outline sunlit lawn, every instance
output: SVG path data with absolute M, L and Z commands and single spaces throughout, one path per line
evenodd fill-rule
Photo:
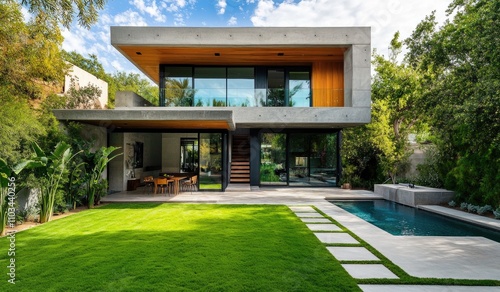
M 350 291 L 358 289 L 355 282 L 300 220 L 286 206 L 261 206 L 166 204 L 114 204 L 86 211 L 16 234 L 16 285 L 7 283 L 6 269 L 1 274 L 0 290 L 51 291 L 141 291 L 146 290 L 169 291 L 187 291 L 192 290 L 219 291 Z M 0 267 L 6 267 L 8 243 L 5 237 L 0 242 Z

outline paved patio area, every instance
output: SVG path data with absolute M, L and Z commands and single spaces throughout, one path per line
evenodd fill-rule
M 448 237 L 394 236 L 351 214 L 325 200 L 330 199 L 344 200 L 349 199 L 382 199 L 372 192 L 359 190 L 347 190 L 332 188 L 262 188 L 257 190 L 239 189 L 234 191 L 218 192 L 204 192 L 182 193 L 174 197 L 170 196 L 145 194 L 142 190 L 113 194 L 103 198 L 102 202 L 168 202 L 234 204 L 282 204 L 290 206 L 305 224 L 314 223 L 327 223 L 329 219 L 317 217 L 317 211 L 307 206 L 314 206 L 346 227 L 372 246 L 410 275 L 418 277 L 463 279 L 483 279 L 500 280 L 500 243 L 480 237 Z M 337 240 L 333 233 L 323 233 L 329 231 L 313 231 L 320 240 L 331 241 Z M 362 289 L 368 291 L 388 291 L 387 286 L 367 285 L 361 285 Z M 418 286 L 419 291 L 436 291 L 434 286 L 426 290 L 424 286 Z M 452 291 L 455 287 L 440 287 L 442 291 Z M 474 287 L 465 287 L 463 291 L 474 291 Z M 352 250 L 344 251 L 352 256 Z M 403 291 L 395 289 L 399 286 L 391 286 L 396 291 Z M 376 268 L 374 264 L 366 269 Z M 353 269 L 348 264 L 346 270 Z

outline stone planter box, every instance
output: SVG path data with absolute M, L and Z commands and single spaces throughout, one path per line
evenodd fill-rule
M 415 186 L 415 188 L 411 188 L 407 185 L 401 184 L 376 184 L 374 188 L 375 193 L 382 196 L 387 200 L 396 202 L 405 205 L 413 207 L 420 205 L 436 205 L 449 202 L 454 196 L 454 192 L 448 190 L 424 187 L 420 186 Z

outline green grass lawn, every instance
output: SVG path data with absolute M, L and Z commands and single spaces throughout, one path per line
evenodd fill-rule
M 0 266 L 3 270 L 0 282 L 0 291 L 53 291 L 140 291 L 147 290 L 170 291 L 188 291 L 192 290 L 215 291 L 359 291 L 355 282 L 300 220 L 286 206 L 261 206 L 166 204 L 144 204 L 114 204 L 83 212 L 16 234 L 16 285 L 7 283 L 8 247 L 7 237 L 0 239 Z

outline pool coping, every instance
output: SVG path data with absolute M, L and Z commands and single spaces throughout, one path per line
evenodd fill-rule
M 316 203 L 314 206 L 354 233 L 411 276 L 423 278 L 467 279 L 482 280 L 500 280 L 500 270 L 497 260 L 500 256 L 500 243 L 483 237 L 468 236 L 462 237 L 440 236 L 395 236 L 356 216 L 327 201 L 323 203 Z
M 418 205 L 417 208 L 423 210 L 438 214 L 444 216 L 452 218 L 470 223 L 491 229 L 498 231 L 500 231 L 500 220 L 490 218 L 458 210 L 447 208 L 442 206 L 434 205 Z

